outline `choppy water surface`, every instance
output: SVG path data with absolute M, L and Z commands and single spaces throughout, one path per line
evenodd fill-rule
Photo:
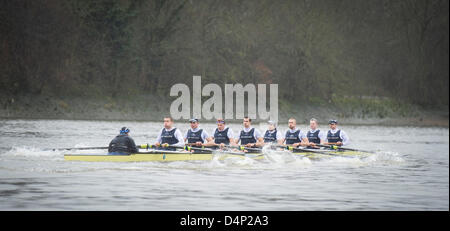
M 377 154 L 365 159 L 339 157 L 316 161 L 268 153 L 269 158 L 262 161 L 231 158 L 224 161 L 174 162 L 113 163 L 99 162 L 94 163 L 64 161 L 63 156 L 68 151 L 45 151 L 44 148 L 69 147 L 91 147 L 106 146 L 122 126 L 129 126 L 136 144 L 153 143 L 162 127 L 162 123 L 141 122 L 78 121 L 56 120 L 0 120 L 0 210 L 301 210 L 449 210 L 449 128 L 350 126 L 340 125 L 350 137 L 353 147 L 368 150 L 378 150 Z M 215 124 L 200 124 L 211 134 Z M 186 132 L 189 125 L 179 123 L 175 126 Z M 236 132 L 240 130 L 240 124 L 231 124 L 231 128 Z M 307 129 L 306 125 L 300 125 L 300 129 Z

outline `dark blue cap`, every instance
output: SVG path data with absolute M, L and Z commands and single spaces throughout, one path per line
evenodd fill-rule
M 190 122 L 198 122 L 198 119 L 194 118 L 193 118 L 188 121 Z
M 329 121 L 329 124 L 337 124 L 338 123 L 337 120 L 333 119 Z

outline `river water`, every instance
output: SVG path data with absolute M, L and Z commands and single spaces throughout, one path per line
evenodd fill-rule
M 392 127 L 374 126 L 340 126 L 351 138 L 351 147 L 378 152 L 367 158 L 347 158 L 337 157 L 316 161 L 305 158 L 285 158 L 280 155 L 260 161 L 232 158 L 221 161 L 113 163 L 101 162 L 66 162 L 62 156 L 68 151 L 45 151 L 46 148 L 106 146 L 122 126 L 129 126 L 136 144 L 153 143 L 162 127 L 162 122 L 86 121 L 57 120 L 0 120 L 0 210 L 176 210 L 180 211 L 195 210 L 288 210 L 301 211 L 324 210 L 356 211 L 365 210 L 402 211 L 409 210 L 449 210 L 449 128 Z M 215 124 L 201 124 L 211 135 Z M 175 126 L 186 132 L 189 125 L 176 122 Z M 241 129 L 241 124 L 230 124 L 235 133 Z M 300 129 L 307 129 L 306 124 L 300 124 Z M 322 130 L 327 130 L 327 126 L 321 126 Z

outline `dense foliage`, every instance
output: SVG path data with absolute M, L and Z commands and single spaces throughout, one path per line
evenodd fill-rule
M 144 93 L 169 96 L 169 88 L 176 83 L 191 83 L 193 75 L 202 75 L 202 83 L 279 83 L 279 101 L 298 101 L 315 104 L 328 103 L 344 97 L 387 97 L 419 105 L 437 107 L 448 104 L 449 73 L 448 62 L 449 53 L 448 0 L 300 0 L 284 1 L 262 0 L 204 0 L 176 0 L 172 1 L 154 0 L 18 0 L 0 2 L 0 91 L 4 94 L 16 95 L 83 96 L 95 97 L 107 95 L 111 97 Z

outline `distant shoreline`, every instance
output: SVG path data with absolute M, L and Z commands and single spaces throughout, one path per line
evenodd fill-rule
M 157 122 L 162 120 L 164 116 L 169 115 L 170 99 L 148 95 L 129 98 L 120 98 L 114 100 L 110 98 L 100 99 L 73 98 L 67 99 L 62 99 L 48 96 L 24 97 L 7 100 L 4 97 L 0 102 L 0 119 L 61 120 L 84 120 L 115 121 Z M 279 123 L 281 124 L 286 121 L 291 117 L 296 118 L 298 123 L 302 124 L 309 123 L 309 119 L 314 118 L 318 119 L 320 124 L 326 124 L 329 119 L 337 119 L 341 125 L 386 126 L 405 126 L 428 127 L 449 127 L 449 116 L 448 107 L 437 110 L 431 110 L 409 109 L 402 115 L 398 115 L 393 109 L 387 113 L 381 118 L 376 116 L 379 111 L 374 111 L 362 115 L 359 106 L 342 106 L 342 107 L 302 105 L 300 103 L 283 108 L 279 108 Z M 240 123 L 240 120 L 227 120 L 228 123 Z M 254 119 L 254 123 L 265 122 L 262 120 Z M 202 120 L 202 122 L 214 122 L 214 120 Z M 384 111 L 391 110 L 385 106 Z M 178 120 L 177 124 L 186 120 Z
M 419 118 L 396 118 L 374 119 L 373 118 L 363 121 L 360 119 L 351 119 L 347 118 L 339 120 L 341 125 L 360 126 L 390 126 L 394 127 L 398 126 L 402 127 L 406 126 L 419 127 L 438 127 L 449 128 L 449 118 L 431 118 L 426 120 Z M 9 116 L 0 115 L 0 120 L 69 120 L 92 121 L 124 121 L 147 122 L 161 122 L 162 119 L 158 120 L 156 119 L 150 120 L 135 118 L 128 117 L 128 119 L 124 118 L 107 118 L 91 117 L 87 116 L 85 117 L 73 116 L 51 117 L 35 116 L 37 115 L 29 116 Z M 232 124 L 236 124 L 240 123 L 239 120 L 231 120 L 226 123 Z M 214 120 L 201 120 L 202 123 L 214 123 Z M 265 121 L 259 120 L 254 120 L 253 124 L 264 122 Z M 176 123 L 182 123 L 188 120 L 175 120 Z M 322 124 L 326 124 L 328 121 L 318 121 Z M 305 123 L 304 121 L 300 121 L 301 125 Z

